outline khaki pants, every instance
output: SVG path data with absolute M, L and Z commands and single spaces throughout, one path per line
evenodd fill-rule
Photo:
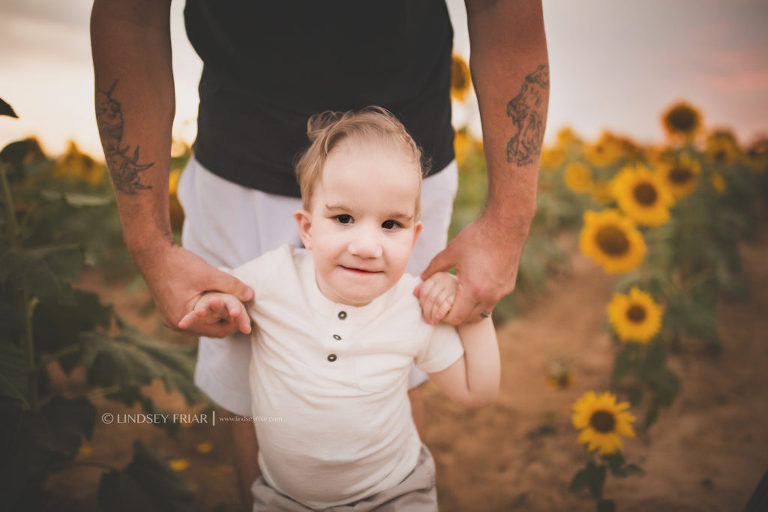
M 433 458 L 426 446 L 422 445 L 417 465 L 411 473 L 401 482 L 396 486 L 359 501 L 323 509 L 329 512 L 434 512 L 438 511 L 435 483 L 435 467 Z M 311 512 L 315 511 L 288 497 L 278 492 L 268 485 L 262 476 L 258 478 L 252 488 L 254 499 L 253 512 Z

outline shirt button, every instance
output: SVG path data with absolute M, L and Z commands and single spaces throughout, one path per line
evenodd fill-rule
M 339 341 L 343 338 L 337 334 L 333 334 L 333 338 L 338 341 Z
M 327 356 L 327 360 L 330 362 L 333 362 L 337 360 L 337 356 L 334 354 L 330 354 Z
M 338 314 L 338 318 L 342 320 L 343 320 L 347 317 L 347 313 L 344 311 L 340 311 Z

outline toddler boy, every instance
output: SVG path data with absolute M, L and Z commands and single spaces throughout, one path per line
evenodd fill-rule
M 451 308 L 457 284 L 452 275 L 439 272 L 423 283 L 404 272 L 421 227 L 419 202 L 422 172 L 420 151 L 401 124 L 387 111 L 374 107 L 358 112 L 324 113 L 310 119 L 308 130 L 311 145 L 296 164 L 304 208 L 294 215 L 305 248 L 283 246 L 235 269 L 232 274 L 253 288 L 256 297 L 246 306 L 233 296 L 208 292 L 179 323 L 180 329 L 233 317 L 239 330 L 250 334 L 252 318 L 250 385 L 262 476 L 253 486 L 254 511 L 327 509 L 342 510 L 437 510 L 433 459 L 419 437 L 410 414 L 407 387 L 409 370 L 414 361 L 447 396 L 469 407 L 491 404 L 498 392 L 500 369 L 498 348 L 491 318 L 457 328 L 439 322 Z

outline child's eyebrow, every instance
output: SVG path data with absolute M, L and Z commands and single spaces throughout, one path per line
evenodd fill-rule
M 342 204 L 331 204 L 333 205 L 326 204 L 325 207 L 328 210 L 349 210 L 350 208 Z
M 395 219 L 404 220 L 410 220 L 414 217 L 413 213 L 404 212 L 400 211 L 395 211 L 387 214 L 386 217 Z M 352 209 L 342 204 L 325 204 L 325 209 L 331 211 L 336 210 L 345 211 L 349 211 Z

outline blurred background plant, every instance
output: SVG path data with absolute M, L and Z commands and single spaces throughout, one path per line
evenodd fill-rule
M 85 266 L 97 265 L 110 276 L 137 275 L 123 247 L 115 202 L 102 165 L 80 151 L 73 143 L 59 159 L 48 158 L 34 138 L 8 144 L 0 152 L 0 325 L 0 459 L 0 482 L 6 511 L 80 510 L 71 496 L 56 495 L 45 487 L 50 476 L 73 466 L 92 463 L 76 458 L 87 451 L 97 418 L 92 399 L 99 396 L 130 406 L 137 405 L 147 414 L 163 412 L 141 389 L 160 378 L 167 392 L 177 390 L 189 404 L 201 403 L 205 398 L 191 381 L 196 347 L 169 344 L 150 337 L 127 323 L 95 294 L 71 287 Z M 136 440 L 132 461 L 123 468 L 98 463 L 102 473 L 98 493 L 99 507 L 104 510 L 188 510 L 193 498 L 192 492 L 162 457 L 149 447 Z M 78 390 L 53 388 L 48 373 L 54 364 L 69 376 L 76 367 L 85 368 L 86 388 Z M 0 99 L 0 114 L 14 117 L 16 113 Z M 173 435 L 176 423 L 164 423 Z

